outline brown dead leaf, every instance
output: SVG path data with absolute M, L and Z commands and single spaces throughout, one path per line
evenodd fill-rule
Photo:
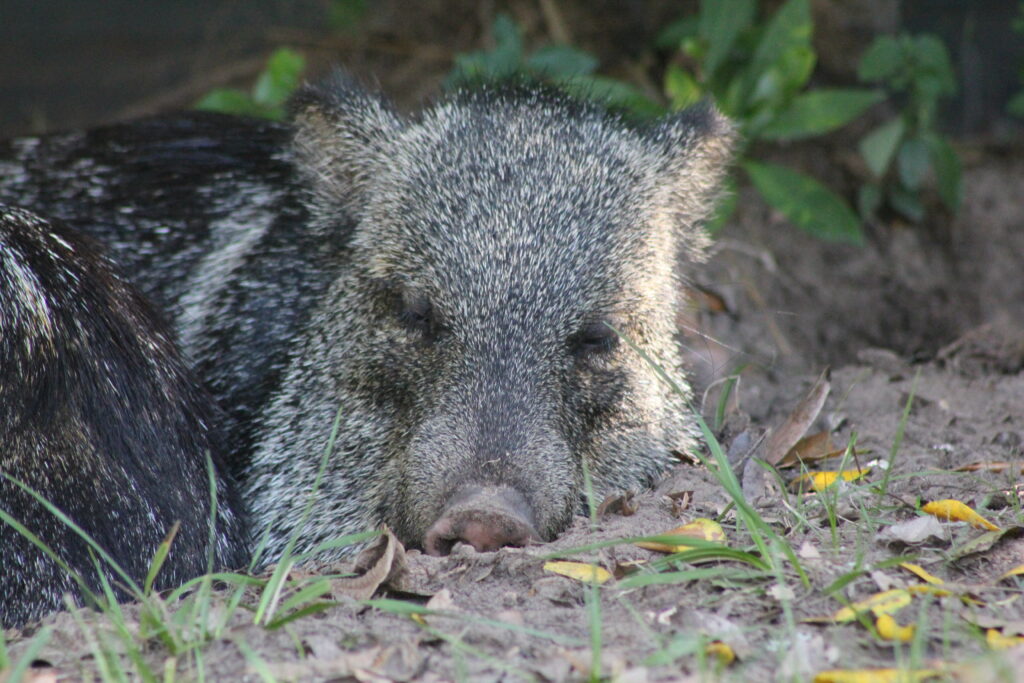
M 1018 526 L 1010 526 L 997 531 L 988 531 L 974 538 L 951 551 L 953 561 L 959 560 L 967 556 L 987 551 L 1003 540 L 1018 538 L 1024 535 L 1024 527 Z
M 991 462 L 975 462 L 955 469 L 952 471 L 961 472 L 989 471 L 999 473 L 1015 468 L 1017 473 L 1024 474 L 1024 462 L 1012 463 L 1004 461 L 995 461 Z
M 636 513 L 638 506 L 633 492 L 628 490 L 619 494 L 615 494 L 607 496 L 598 507 L 596 511 L 596 516 L 600 519 L 609 514 L 615 514 L 623 516 L 631 516 Z
M 671 502 L 671 513 L 673 517 L 679 518 L 691 505 L 694 493 L 692 490 L 672 492 L 666 495 Z
M 402 544 L 385 525 L 378 540 L 360 553 L 355 562 L 354 568 L 358 575 L 354 577 L 335 579 L 331 582 L 332 592 L 343 594 L 358 600 L 368 600 L 382 584 L 393 582 L 400 583 L 400 578 L 405 570 L 405 552 Z
M 712 313 L 718 314 L 731 312 L 724 298 L 720 295 L 706 288 L 697 286 L 686 286 L 684 288 L 686 299 L 695 305 L 700 309 Z
M 797 443 L 818 416 L 830 391 L 830 368 L 826 367 L 808 393 L 784 421 L 769 436 L 765 450 L 765 461 L 773 466 L 779 463 L 783 458 Z
M 778 468 L 792 467 L 802 463 L 806 464 L 841 455 L 846 449 L 836 449 L 831 439 L 829 431 L 822 431 L 801 438 L 785 455 L 777 464 Z

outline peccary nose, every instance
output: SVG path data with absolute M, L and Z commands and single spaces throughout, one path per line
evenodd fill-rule
M 465 542 L 473 546 L 478 552 L 492 551 L 505 546 L 522 546 L 541 539 L 534 528 L 530 506 L 522 495 L 514 489 L 506 487 L 483 487 L 471 486 L 458 491 L 440 517 L 428 530 L 424 538 L 424 550 L 431 555 L 447 555 L 456 542 Z

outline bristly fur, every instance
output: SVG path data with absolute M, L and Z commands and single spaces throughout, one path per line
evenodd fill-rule
M 215 562 L 218 567 L 240 567 L 245 563 L 244 531 L 220 456 L 225 450 L 218 412 L 179 357 L 168 330 L 140 296 L 88 240 L 56 221 L 46 221 L 26 211 L 0 206 L 0 472 L 28 484 L 82 527 L 140 585 L 158 546 L 176 522 L 181 524 L 156 587 L 172 587 L 206 571 L 210 516 L 207 455 L 211 453 L 219 476 Z M 16 529 L 0 523 L 0 626 L 14 626 L 62 606 L 63 593 L 78 594 L 78 585 Z M 99 595 L 102 591 L 86 542 L 12 481 L 3 477 L 0 481 L 0 506 L 65 560 Z M 124 582 L 107 566 L 106 579 L 116 587 Z
M 270 533 L 267 561 L 274 561 L 294 531 L 302 553 L 331 538 L 386 522 L 409 544 L 417 546 L 456 490 L 469 484 L 506 486 L 520 493 L 538 533 L 549 539 L 581 508 L 583 462 L 592 474 L 598 493 L 645 486 L 674 462 L 669 451 L 693 449 L 695 430 L 685 404 L 611 328 L 625 334 L 685 386 L 675 334 L 680 265 L 701 257 L 706 240 L 699 226 L 713 208 L 734 139 L 733 127 L 708 104 L 644 126 L 547 88 L 518 83 L 460 91 L 407 118 L 382 98 L 339 73 L 323 85 L 304 88 L 293 101 L 291 126 L 197 113 L 151 119 L 94 131 L 0 145 L 0 201 L 29 205 L 103 241 L 133 282 L 167 312 L 201 381 L 228 414 L 226 458 L 240 481 L 254 540 Z M 342 413 L 341 433 L 307 525 L 297 528 L 338 408 Z
M 671 464 L 670 450 L 692 448 L 694 430 L 685 405 L 625 343 L 605 352 L 579 353 L 571 341 L 588 324 L 610 322 L 673 373 L 681 369 L 673 324 L 680 291 L 676 277 L 678 257 L 699 258 L 705 241 L 698 225 L 712 208 L 733 140 L 733 127 L 709 105 L 639 128 L 598 107 L 546 89 L 515 84 L 460 91 L 409 120 L 341 75 L 326 86 L 304 89 L 294 107 L 297 164 L 311 186 L 307 210 L 326 226 L 339 216 L 353 217 L 347 263 L 311 315 L 278 394 L 266 410 L 245 483 L 257 537 L 269 527 L 272 556 L 292 534 L 313 479 L 333 414 L 342 408 L 341 438 L 299 545 L 305 551 L 334 536 L 387 521 L 405 541 L 417 544 L 455 490 L 468 482 L 511 486 L 525 495 L 545 538 L 562 529 L 581 503 L 582 461 L 586 459 L 600 492 L 644 486 Z M 404 317 L 413 301 L 429 319 L 410 326 Z

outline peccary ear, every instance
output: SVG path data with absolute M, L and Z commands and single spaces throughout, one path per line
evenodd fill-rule
M 715 209 L 737 137 L 736 127 L 710 103 L 706 101 L 664 119 L 651 131 L 653 143 L 661 159 L 660 170 L 660 193 L 657 199 L 659 223 L 691 239 L 683 239 L 684 243 L 692 241 L 697 250 L 691 249 L 690 256 L 696 256 L 702 242 L 693 228 L 709 217 Z
M 404 123 L 383 97 L 364 88 L 339 69 L 322 83 L 303 86 L 293 98 L 290 105 L 294 129 L 293 146 L 299 168 L 310 188 L 312 195 L 311 209 L 315 215 L 327 218 L 340 210 L 358 214 L 362 206 L 366 183 L 385 162 L 387 146 Z

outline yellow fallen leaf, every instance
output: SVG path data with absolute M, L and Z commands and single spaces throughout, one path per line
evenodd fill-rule
M 931 574 L 919 565 L 905 562 L 899 564 L 900 567 L 909 571 L 930 584 L 937 585 L 941 585 L 945 582 Z
M 854 620 L 857 614 L 870 610 L 876 617 L 894 612 L 911 603 L 912 597 L 909 591 L 904 589 L 891 589 L 871 596 L 841 609 L 832 616 L 832 621 L 842 623 Z
M 722 666 L 728 666 L 734 662 L 736 658 L 735 653 L 729 645 L 721 641 L 713 641 L 706 646 L 705 653 L 709 658 L 715 658 Z
M 586 582 L 590 582 L 594 581 L 599 584 L 603 584 L 611 578 L 611 574 L 603 568 L 592 564 L 563 561 L 548 561 L 543 566 L 544 570 L 577 580 Z
M 993 650 L 1001 650 L 1013 648 L 1024 643 L 1024 636 L 1007 636 L 995 628 L 989 628 L 986 633 L 986 642 L 989 648 Z
M 824 671 L 817 674 L 814 679 L 814 683 L 910 683 L 940 676 L 941 671 L 933 669 L 912 670 L 894 669 L 866 669 L 862 670 L 838 670 Z
M 724 542 L 726 537 L 721 525 L 711 519 L 699 518 L 691 522 L 659 535 L 670 536 L 677 536 L 695 538 L 715 542 Z M 659 552 L 672 553 L 684 552 L 693 548 L 683 544 L 670 544 L 647 541 L 641 541 L 634 544 L 639 547 Z
M 932 585 L 915 585 L 911 586 L 908 586 L 907 591 L 912 594 L 928 594 L 940 597 L 945 597 L 953 594 L 952 591 Z
M 936 517 L 942 519 L 967 522 L 978 528 L 984 528 L 991 531 L 999 531 L 999 527 L 987 520 L 961 501 L 953 499 L 942 500 L 930 502 L 922 506 L 923 511 Z
M 805 473 L 792 480 L 789 484 L 791 488 L 798 488 L 804 483 L 809 481 L 811 490 L 818 492 L 823 491 L 840 479 L 847 481 L 853 481 L 864 477 L 871 471 L 870 468 L 859 468 L 857 469 L 845 470 L 841 472 L 833 471 L 825 471 Z
M 914 625 L 900 626 L 893 617 L 888 614 L 881 614 L 876 621 L 876 627 L 879 635 L 885 640 L 903 642 L 909 642 L 913 637 L 915 628 Z
M 1024 575 L 1024 563 L 1011 569 L 1001 575 L 999 580 L 1002 580 L 1011 577 L 1011 576 Z

